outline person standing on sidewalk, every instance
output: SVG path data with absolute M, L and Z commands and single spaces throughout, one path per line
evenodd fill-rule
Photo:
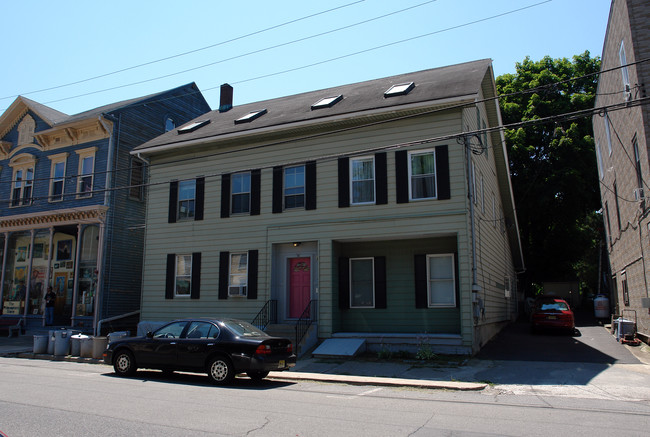
M 52 286 L 48 286 L 47 292 L 45 296 L 46 305 L 45 308 L 45 319 L 46 326 L 53 324 L 54 318 L 54 310 L 56 298 L 56 294 L 53 291 Z

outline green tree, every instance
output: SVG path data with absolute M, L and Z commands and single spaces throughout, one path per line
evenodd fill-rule
M 567 117 L 551 122 L 531 123 L 515 129 L 507 129 L 505 134 L 516 206 L 527 270 L 520 278 L 525 292 L 531 294 L 532 284 L 547 281 L 581 280 L 590 282 L 597 281 L 590 274 L 595 271 L 592 264 L 599 233 L 595 230 L 600 224 L 594 218 L 595 211 L 601 209 L 591 117 L 585 117 L 571 120 Z M 540 119 L 592 108 L 594 104 L 598 76 L 594 74 L 600 70 L 600 57 L 593 58 L 586 52 L 571 59 L 553 59 L 547 56 L 536 62 L 527 57 L 523 62 L 516 64 L 516 73 L 499 76 L 496 82 L 504 124 Z

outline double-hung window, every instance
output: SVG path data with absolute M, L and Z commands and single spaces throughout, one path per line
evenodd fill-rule
M 192 180 L 184 181 L 180 181 L 178 185 L 178 220 L 194 218 L 195 212 L 196 186 L 196 180 Z
M 428 302 L 429 307 L 456 307 L 454 254 L 437 254 L 435 255 L 427 255 L 427 280 Z
M 78 197 L 91 197 L 93 189 L 93 179 L 95 159 L 96 147 L 86 149 L 75 151 L 79 156 L 78 179 Z
M 248 266 L 248 252 L 243 252 L 241 253 L 230 253 L 229 271 L 228 294 L 231 296 L 247 296 Z
M 144 186 L 143 187 L 144 179 L 144 163 L 137 159 L 132 159 L 131 163 L 130 174 L 130 179 L 129 198 L 136 200 L 143 200 Z
M 49 200 L 51 202 L 57 202 L 63 200 L 65 185 L 65 181 L 66 161 L 69 153 L 62 153 L 60 154 L 48 156 L 51 162 L 50 177 Z
M 375 163 L 374 156 L 365 157 L 350 158 L 350 196 L 352 204 L 371 204 L 375 203 Z
M 288 167 L 284 169 L 284 209 L 302 208 L 305 204 L 305 166 L 303 165 L 298 166 Z
M 174 294 L 175 297 L 190 296 L 192 284 L 192 255 L 176 255 L 175 279 Z
M 246 172 L 242 173 L 233 174 L 231 180 L 232 187 L 231 194 L 231 214 L 242 214 L 250 212 L 251 188 L 251 172 Z
M 29 155 L 22 155 L 10 163 L 13 168 L 13 178 L 11 188 L 11 198 L 10 205 L 13 207 L 31 205 L 33 200 L 34 178 L 34 171 L 35 161 L 33 157 Z
M 426 199 L 433 199 L 437 198 L 436 185 L 436 177 L 435 170 L 436 166 L 435 159 L 435 150 L 431 150 L 412 152 L 409 153 L 409 187 L 411 200 Z
M 349 267 L 350 275 L 349 279 L 350 281 L 349 287 L 350 293 L 350 308 L 374 308 L 375 304 L 374 258 L 370 257 L 368 258 L 351 258 Z
M 619 50 L 619 57 L 621 68 L 622 79 L 625 92 L 630 92 L 630 85 L 629 74 L 627 66 L 626 52 L 625 51 L 624 41 L 622 41 Z

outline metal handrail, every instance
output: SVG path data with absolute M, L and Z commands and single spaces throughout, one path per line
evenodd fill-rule
M 296 333 L 296 341 L 295 345 L 296 349 L 297 349 L 300 342 L 304 337 L 308 331 L 310 326 L 316 319 L 317 310 L 317 306 L 318 300 L 311 300 L 308 304 L 300 317 L 296 323 L 295 327 Z
M 265 330 L 269 323 L 277 323 L 277 300 L 268 300 L 253 320 L 251 324 L 262 330 Z
M 139 314 L 141 310 L 137 310 L 132 312 L 104 319 L 98 321 L 97 326 L 95 331 L 95 335 L 101 335 L 101 326 L 103 322 L 109 322 L 113 321 Z

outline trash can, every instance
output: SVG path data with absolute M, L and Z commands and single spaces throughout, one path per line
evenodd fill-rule
M 616 341 L 620 341 L 623 337 L 624 339 L 626 334 L 633 334 L 635 329 L 635 322 L 633 321 L 622 318 L 617 318 L 615 322 L 617 326 L 616 331 Z
M 92 353 L 92 357 L 96 359 L 103 359 L 103 353 L 107 346 L 108 342 L 106 337 L 94 337 L 93 340 Z
M 61 330 L 59 331 L 55 331 L 55 335 L 54 354 L 56 356 L 63 356 L 68 355 L 70 348 L 70 343 L 71 331 L 65 330 Z
M 93 337 L 87 336 L 85 336 L 80 339 L 80 356 L 84 358 L 91 358 L 93 353 Z
M 84 338 L 88 338 L 88 336 L 86 335 L 80 334 L 76 334 L 71 336 L 70 343 L 70 355 L 75 356 L 81 356 L 81 340 Z
M 56 341 L 55 334 L 56 331 L 50 329 L 48 337 L 47 354 L 53 355 L 54 353 L 55 339 Z
M 107 338 L 108 344 L 115 341 L 129 336 L 130 332 L 128 331 L 118 331 L 116 332 L 112 332 L 107 335 Z
M 44 354 L 47 352 L 48 346 L 49 336 L 47 335 L 34 335 L 33 338 L 34 339 L 33 352 L 35 354 Z

